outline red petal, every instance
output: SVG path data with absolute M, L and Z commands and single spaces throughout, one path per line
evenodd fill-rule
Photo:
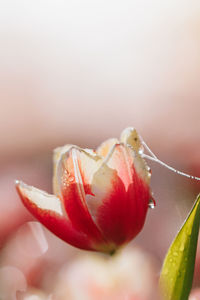
M 149 187 L 139 174 L 136 171 L 134 165 L 134 159 L 130 150 L 126 146 L 118 144 L 115 147 L 107 162 L 107 168 L 110 170 L 109 183 L 107 178 L 107 185 L 110 189 L 104 195 L 97 210 L 96 219 L 98 225 L 106 238 L 107 239 L 119 245 L 130 240 L 136 236 L 143 227 L 148 207 L 148 203 L 150 198 L 150 194 Z M 94 175 L 94 185 L 98 182 L 102 180 L 102 171 L 100 170 Z M 96 192 L 94 196 L 98 196 Z
M 47 208 L 48 204 L 44 202 L 45 200 L 47 203 L 50 198 L 51 200 L 51 204 L 54 198 L 56 202 L 60 200 L 59 199 L 48 194 L 35 188 L 26 185 L 22 183 L 17 183 L 16 188 L 19 194 L 22 201 L 31 214 L 35 217 L 45 226 L 53 233 L 63 240 L 70 244 L 79 248 L 89 250 L 93 250 L 90 241 L 86 235 L 77 231 L 73 226 L 67 216 L 63 214 L 58 206 L 55 210 L 52 207 L 52 203 L 50 209 Z M 44 208 L 41 207 L 38 200 L 42 194 L 43 199 L 43 204 Z M 30 196 L 30 192 L 34 194 L 35 202 Z
M 60 196 L 59 193 L 59 188 L 57 172 L 58 165 L 62 155 L 68 151 L 69 151 L 70 148 L 74 146 L 70 144 L 67 144 L 67 145 L 54 149 L 53 160 L 53 193 L 58 196 Z
M 101 233 L 94 222 L 91 216 L 87 206 L 86 199 L 86 194 L 91 194 L 90 181 L 90 171 L 93 176 L 93 174 L 99 166 L 98 159 L 90 155 L 86 152 L 77 148 L 73 147 L 68 152 L 63 155 L 58 168 L 58 175 L 61 179 L 60 185 L 63 202 L 64 206 L 69 217 L 74 227 L 78 230 L 83 232 L 89 236 L 96 243 L 106 243 Z

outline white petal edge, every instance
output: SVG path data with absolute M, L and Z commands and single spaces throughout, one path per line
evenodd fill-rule
M 145 160 L 141 157 L 141 155 L 134 150 L 133 147 L 128 144 L 126 145 L 122 142 L 123 143 L 116 144 L 114 145 L 108 154 L 104 161 L 105 165 L 106 163 L 108 167 L 115 169 L 114 165 L 110 164 L 110 161 L 112 161 L 112 156 L 114 152 L 116 147 L 120 145 L 128 151 L 127 154 L 125 153 L 127 152 L 123 151 L 124 155 L 124 158 L 126 158 L 126 155 L 129 153 L 130 154 L 132 158 L 132 162 L 137 172 L 140 175 L 141 179 L 142 177 L 149 186 L 150 182 L 151 175 L 151 171 L 150 167 L 147 164 Z M 129 167 L 129 163 L 127 163 L 127 168 Z M 119 173 L 118 175 L 121 177 Z M 122 179 L 123 181 L 123 176 Z
M 17 185 L 20 191 L 23 196 L 28 198 L 30 202 L 31 202 L 37 206 L 39 208 L 43 210 L 48 210 L 63 216 L 63 212 L 62 205 L 60 199 L 53 195 L 51 195 L 43 191 L 32 186 L 30 186 L 20 181 L 16 181 L 16 187 Z
M 102 157 L 107 157 L 110 152 L 111 152 L 114 145 L 119 143 L 119 140 L 115 138 L 111 138 L 101 143 L 100 145 L 96 150 L 97 154 L 101 156 Z
M 91 150 L 85 149 L 87 150 L 77 147 L 78 146 L 73 146 L 66 152 L 62 155 L 58 163 L 57 170 L 57 174 L 55 174 L 57 177 L 58 186 L 59 188 L 61 177 L 62 179 L 63 173 L 63 168 L 69 172 L 69 174 L 73 175 L 75 178 L 75 182 L 79 184 L 83 184 L 83 179 L 81 175 L 82 171 L 84 175 L 84 181 L 85 179 L 87 183 L 91 183 L 94 173 L 99 169 L 103 162 L 103 158 L 101 158 L 101 157 Z M 73 164 L 73 166 L 68 166 L 67 162 L 70 157 L 71 157 Z
M 68 144 L 64 145 L 65 146 L 55 148 L 53 152 L 54 152 L 54 154 L 53 159 L 55 164 L 57 163 L 62 155 L 63 154 L 68 151 L 68 150 L 74 146 L 73 144 Z

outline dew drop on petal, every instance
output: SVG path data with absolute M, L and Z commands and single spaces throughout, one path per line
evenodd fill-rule
M 68 180 L 71 184 L 75 179 L 74 176 L 70 175 L 68 176 Z
M 71 175 L 69 171 L 65 169 L 62 177 L 62 181 L 64 186 L 67 186 L 75 181 L 75 178 L 72 174 Z
M 156 203 L 154 199 L 155 198 L 151 198 L 149 201 L 148 206 L 150 209 L 154 209 L 156 205 Z
M 145 148 L 141 147 L 140 148 L 138 151 L 139 154 L 142 155 L 144 151 L 144 149 Z
M 147 175 L 148 178 L 151 178 L 151 172 L 148 172 Z

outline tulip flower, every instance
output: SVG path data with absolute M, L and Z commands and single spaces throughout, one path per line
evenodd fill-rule
M 112 253 L 118 248 L 132 240 L 141 230 L 143 227 L 149 205 L 153 205 L 151 192 L 149 187 L 151 174 L 150 169 L 146 163 L 142 156 L 143 150 L 143 146 L 139 136 L 134 128 L 127 128 L 122 132 L 120 140 L 114 138 L 106 141 L 99 146 L 96 151 L 88 149 L 82 149 L 73 145 L 68 145 L 55 149 L 54 156 L 54 168 L 53 185 L 54 195 L 50 195 L 43 191 L 19 181 L 16 182 L 16 187 L 23 203 L 33 216 L 37 219 L 53 233 L 61 239 L 74 246 L 82 249 Z

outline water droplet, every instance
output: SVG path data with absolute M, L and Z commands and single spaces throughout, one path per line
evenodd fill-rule
M 156 205 L 156 203 L 154 199 L 155 198 L 151 198 L 149 201 L 148 206 L 150 209 L 154 209 Z
M 141 147 L 138 151 L 139 154 L 142 155 L 144 151 L 143 147 Z
M 68 178 L 68 180 L 71 184 L 75 179 L 73 175 L 69 175 Z
M 63 176 L 62 179 L 62 183 L 64 187 L 68 186 L 69 184 L 65 176 Z
M 75 179 L 73 175 L 69 173 L 69 171 L 65 169 L 64 172 L 62 179 L 63 185 L 66 186 L 67 186 L 72 183 Z
M 171 264 L 173 262 L 173 258 L 170 258 L 169 261 Z
M 148 172 L 147 174 L 148 178 L 151 178 L 151 172 Z
M 167 270 L 166 268 L 163 274 L 163 275 L 167 275 L 169 272 L 168 268 Z
M 182 252 L 183 252 L 185 248 L 184 244 L 181 244 L 180 248 L 178 249 Z
M 173 254 L 173 256 L 178 256 L 178 252 L 174 251 Z

